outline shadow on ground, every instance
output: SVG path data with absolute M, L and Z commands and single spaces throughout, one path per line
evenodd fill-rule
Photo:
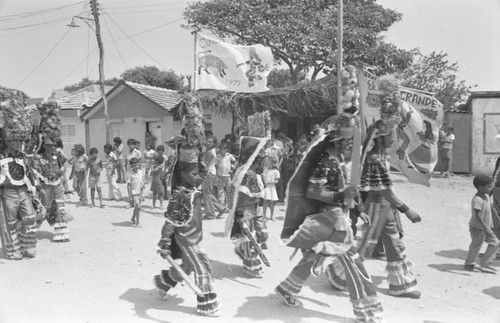
M 266 296 L 257 296 L 247 297 L 245 302 L 238 309 L 235 317 L 239 317 L 250 318 L 254 321 L 271 320 L 278 320 L 281 322 L 299 322 L 303 319 L 312 319 L 317 320 L 321 319 L 332 322 L 349 322 L 353 321 L 350 318 L 316 311 L 300 307 L 298 308 L 289 308 L 285 306 L 277 296 L 273 294 L 270 294 Z M 317 303 L 319 301 L 307 298 L 297 297 L 302 301 L 313 301 Z M 322 307 L 329 307 L 329 304 L 320 302 Z M 278 310 L 275 306 L 282 306 L 283 310 Z M 270 302 L 277 303 L 272 306 L 270 306 Z
M 490 296 L 496 299 L 500 299 L 500 286 L 495 286 L 483 290 L 482 292 L 485 294 Z
M 465 260 L 467 256 L 468 251 L 461 249 L 454 249 L 450 250 L 442 250 L 440 251 L 435 253 L 436 255 L 447 258 L 456 259 L 460 259 Z
M 459 275 L 470 276 L 470 273 L 464 269 L 464 265 L 462 264 L 429 264 L 428 266 L 442 272 L 445 272 Z
M 138 288 L 130 288 L 125 293 L 120 296 L 120 299 L 127 301 L 133 304 L 136 315 L 141 318 L 151 320 L 160 323 L 169 323 L 171 322 L 153 317 L 148 314 L 148 310 L 154 310 L 182 312 L 188 314 L 193 314 L 197 311 L 192 307 L 182 306 L 181 304 L 184 300 L 174 295 L 168 297 L 168 301 L 162 301 L 159 297 L 156 289 L 147 290 Z

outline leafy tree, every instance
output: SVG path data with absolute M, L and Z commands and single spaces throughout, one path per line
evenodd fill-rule
M 227 38 L 236 43 L 246 45 L 260 43 L 271 48 L 275 59 L 283 62 L 288 66 L 293 84 L 298 83 L 300 72 L 312 70 L 312 81 L 321 72 L 328 73 L 336 71 L 337 1 L 325 0 L 211 0 L 206 2 L 198 2 L 188 5 L 183 14 L 187 22 L 186 28 L 205 29 L 223 39 Z M 406 51 L 380 40 L 379 36 L 402 17 L 400 13 L 390 9 L 385 9 L 374 0 L 349 0 L 344 4 L 344 40 L 343 44 L 345 64 L 363 63 L 378 66 L 381 73 L 403 70 L 411 64 L 415 50 Z
M 66 86 L 63 89 L 68 92 L 71 93 L 94 84 L 99 84 L 99 80 L 91 80 L 87 77 L 83 78 L 77 83 Z M 106 86 L 113 86 L 117 84 L 119 80 L 115 77 L 113 78 L 105 79 L 104 84 Z
M 267 78 L 267 86 L 270 88 L 281 88 L 286 87 L 292 85 L 292 80 L 291 75 L 289 70 L 285 69 L 275 69 L 271 70 Z M 306 80 L 306 74 L 303 72 L 301 72 L 298 78 L 298 82 L 302 82 Z
M 455 107 L 460 103 L 466 101 L 470 93 L 471 89 L 478 85 L 468 86 L 464 80 L 458 80 L 456 74 L 460 67 L 457 62 L 450 62 L 448 59 L 448 54 L 441 52 L 433 52 L 427 55 L 419 55 L 418 59 L 407 69 L 401 75 L 402 85 L 408 87 L 435 93 L 435 97 L 442 103 L 445 110 Z
M 1 102 L 8 99 L 15 98 L 21 98 L 24 100 L 28 99 L 29 97 L 22 91 L 5 87 L 1 86 L 0 87 L 0 102 Z
M 176 74 L 173 70 L 161 70 L 154 66 L 144 66 L 140 67 L 136 67 L 131 69 L 128 69 L 121 74 L 121 78 L 127 81 L 169 89 L 176 90 L 181 90 L 184 86 L 184 77 Z

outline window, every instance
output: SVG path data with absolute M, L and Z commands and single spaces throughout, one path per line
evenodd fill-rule
M 76 124 L 62 124 L 61 127 L 61 138 L 65 144 L 72 144 L 76 143 Z

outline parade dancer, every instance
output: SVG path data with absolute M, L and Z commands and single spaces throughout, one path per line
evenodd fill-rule
M 379 322 L 381 318 L 382 308 L 372 281 L 355 249 L 353 236 L 345 201 L 351 200 L 356 193 L 355 188 L 349 187 L 347 177 L 342 165 L 342 156 L 352 136 L 352 120 L 347 114 L 327 119 L 308 149 L 305 156 L 292 177 L 288 187 L 286 216 L 281 236 L 288 246 L 302 249 L 303 257 L 287 277 L 274 290 L 286 306 L 296 307 L 301 305 L 296 296 L 301 290 L 311 273 L 319 274 L 321 269 L 335 258 L 340 262 L 346 275 L 350 298 L 355 316 L 358 322 Z
M 64 189 L 62 181 L 62 161 L 57 156 L 55 146 L 55 140 L 61 136 L 61 129 L 60 108 L 56 101 L 48 101 L 37 105 L 40 112 L 40 130 L 44 137 L 42 146 L 33 161 L 33 171 L 39 183 L 37 189 L 40 193 L 41 202 L 47 211 L 46 218 L 48 222 L 54 229 L 53 242 L 70 242 L 68 223 L 71 219 L 70 215 L 66 213 L 65 204 Z M 37 223 L 41 225 L 43 219 Z
M 28 165 L 26 157 L 22 150 L 23 141 L 29 140 L 32 125 L 31 118 L 31 113 L 15 100 L 11 99 L 1 103 L 4 120 L 4 136 L 6 147 L 0 156 L 0 218 L 2 243 L 7 259 L 18 260 L 25 258 L 34 258 L 36 254 L 36 234 L 37 230 L 36 221 L 36 212 L 33 205 L 34 187 L 34 179 Z
M 265 191 L 261 175 L 262 171 L 262 157 L 258 155 L 264 148 L 267 142 L 270 138 L 270 127 L 267 132 L 265 128 L 258 129 L 258 125 L 270 125 L 270 117 L 269 112 L 262 112 L 248 118 L 248 132 L 249 136 L 244 136 L 240 138 L 239 166 L 234 175 L 234 205 L 226 221 L 226 229 L 225 234 L 231 233 L 231 239 L 235 245 L 235 253 L 242 259 L 244 273 L 250 278 L 262 278 L 263 274 L 261 258 L 263 254 L 262 249 L 267 249 L 266 242 L 268 238 L 268 232 L 265 218 L 259 208 L 259 199 L 264 197 Z
M 174 166 L 172 181 L 172 195 L 165 213 L 166 220 L 161 233 L 161 239 L 158 244 L 160 255 L 170 261 L 174 259 L 181 259 L 182 263 L 178 269 L 175 265 L 168 270 L 162 270 L 160 275 L 154 276 L 154 283 L 159 290 L 161 298 L 166 298 L 168 291 L 184 280 L 190 281 L 187 275 L 194 271 L 195 288 L 197 292 L 197 313 L 206 316 L 220 316 L 218 297 L 213 288 L 208 256 L 199 245 L 202 239 L 202 218 L 201 203 L 202 195 L 198 188 L 203 181 L 199 176 L 199 168 L 202 167 L 198 160 L 199 146 L 203 137 L 203 126 L 200 122 L 202 118 L 198 107 L 190 104 L 188 108 L 188 114 L 185 121 L 187 136 L 175 145 L 177 149 L 177 160 Z

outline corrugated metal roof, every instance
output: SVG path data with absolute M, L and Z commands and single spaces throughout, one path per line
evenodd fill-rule
M 136 83 L 128 81 L 125 81 L 126 84 L 148 98 L 155 102 L 162 107 L 169 111 L 177 105 L 182 97 L 182 94 L 178 93 L 177 91 L 163 88 L 146 85 Z

